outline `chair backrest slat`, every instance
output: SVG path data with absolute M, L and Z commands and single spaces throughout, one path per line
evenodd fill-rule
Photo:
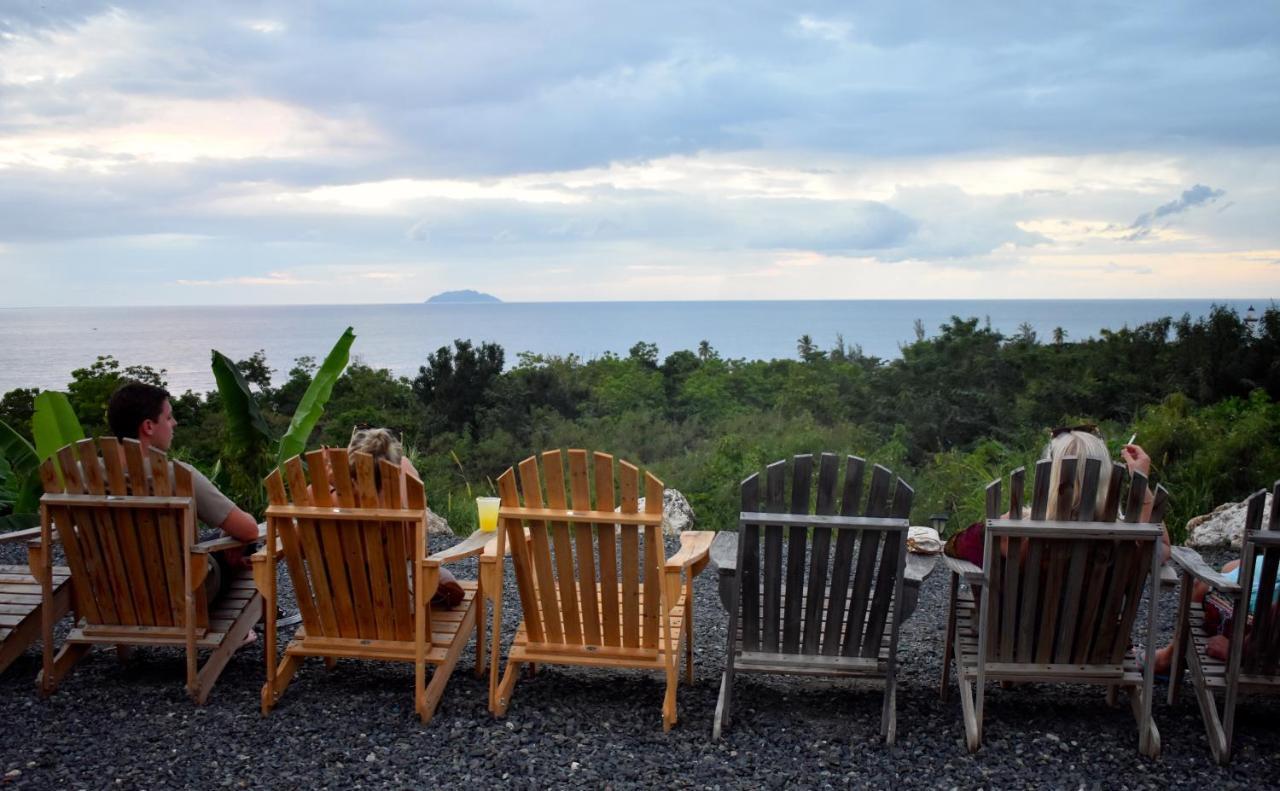
M 842 632 L 846 611 L 847 598 L 837 592 L 848 590 L 852 572 L 854 551 L 859 533 L 854 530 L 838 530 L 835 540 L 836 547 L 832 565 L 830 590 L 838 593 L 827 597 L 827 613 L 823 628 L 821 653 L 825 656 L 837 656 L 842 648 Z M 865 467 L 865 461 L 859 457 L 847 456 L 845 479 L 839 506 L 840 516 L 850 517 L 859 515 L 858 507 Z M 747 590 L 754 590 L 757 583 L 743 577 L 741 583 Z
M 800 648 L 801 627 L 804 611 L 804 586 L 806 567 L 806 555 L 809 538 L 805 529 L 789 528 L 788 533 L 785 589 L 786 593 L 784 610 L 782 652 L 795 654 Z M 793 459 L 790 510 L 792 514 L 808 514 L 813 464 L 813 455 L 798 455 Z
M 812 558 L 810 563 L 804 617 L 803 654 L 816 654 L 819 650 L 823 624 L 823 608 L 827 598 L 827 576 L 829 567 L 832 533 L 832 528 L 825 526 L 817 526 L 812 529 Z M 837 505 L 838 457 L 831 453 L 824 453 L 820 456 L 815 513 L 819 515 L 835 515 Z
M 1272 676 L 1277 674 L 1277 662 L 1280 658 L 1280 605 L 1275 604 L 1280 582 L 1276 577 L 1280 569 L 1280 546 L 1269 546 L 1265 543 L 1280 535 L 1280 485 L 1280 481 L 1274 483 L 1270 517 L 1264 526 L 1262 519 L 1266 496 L 1266 490 L 1259 490 L 1248 499 L 1242 542 L 1241 565 L 1239 579 L 1243 589 L 1244 606 L 1248 608 L 1252 597 L 1253 627 L 1245 639 L 1241 660 L 1242 673 Z
M 562 521 L 552 521 L 548 525 L 555 557 L 556 591 L 561 607 L 565 643 L 572 645 L 583 645 L 583 632 L 581 623 L 580 606 L 569 525 Z M 557 510 L 568 510 L 565 486 L 563 461 L 559 450 L 544 452 L 542 468 L 546 487 L 546 507 Z
M 601 636 L 606 646 L 617 647 L 622 645 L 621 633 L 617 543 L 618 527 L 613 523 L 601 524 L 597 523 L 594 527 L 598 539 L 599 583 L 601 598 Z M 617 505 L 613 467 L 613 457 L 606 453 L 594 452 L 593 460 L 597 511 L 613 511 Z
M 862 656 L 863 636 L 867 613 L 867 604 L 870 593 L 883 531 L 872 529 L 864 529 L 859 532 L 859 544 L 844 637 L 841 647 L 841 655 L 848 657 Z M 873 468 L 864 514 L 868 517 L 885 517 L 885 504 L 890 484 L 891 472 L 877 463 Z
M 597 562 L 593 536 L 593 525 L 583 523 L 572 526 L 577 562 L 577 578 L 576 585 L 582 613 L 582 642 L 587 645 L 603 645 L 603 624 L 600 612 L 600 592 L 597 585 Z M 591 504 L 587 452 L 582 449 L 573 449 L 568 452 L 570 497 L 569 507 L 575 510 L 592 510 Z M 613 529 L 611 525 L 596 525 L 594 529 Z
M 782 554 L 784 530 L 780 524 L 767 524 L 764 529 L 764 558 L 762 572 L 763 595 L 761 623 L 761 651 L 776 652 L 779 647 L 779 630 L 781 618 L 782 584 Z M 779 461 L 766 467 L 765 512 L 782 514 L 785 510 L 785 462 Z
M 760 649 L 760 612 L 761 608 L 760 589 L 760 549 L 761 527 L 758 523 L 750 522 L 740 525 L 738 568 L 741 581 L 739 597 L 739 606 L 743 645 L 745 651 L 756 651 Z M 760 511 L 759 473 L 753 473 L 740 484 L 740 506 L 742 512 L 751 513 Z
M 640 585 L 641 573 L 640 530 L 634 527 L 622 525 L 620 529 L 621 537 L 620 559 L 622 576 L 621 602 L 622 644 L 624 648 L 636 648 L 640 646 Z M 617 472 L 619 480 L 619 497 L 621 512 L 631 514 L 638 513 L 639 487 L 639 470 L 634 466 L 619 458 Z

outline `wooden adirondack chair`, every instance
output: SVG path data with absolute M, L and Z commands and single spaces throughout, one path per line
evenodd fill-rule
M 4 671 L 40 637 L 43 611 L 41 582 L 33 574 L 29 565 L 0 565 L 0 674 Z M 50 569 L 53 607 L 51 613 L 52 621 L 56 623 L 72 608 L 72 592 L 69 567 L 53 565 Z M 0 543 L 38 540 L 40 527 L 0 534 Z
M 322 657 L 331 668 L 338 657 L 414 663 L 414 704 L 423 724 L 432 718 L 449 678 L 471 634 L 484 619 L 484 604 L 477 581 L 458 580 L 464 591 L 464 601 L 453 610 L 429 604 L 438 586 L 440 564 L 481 553 L 489 536 L 480 533 L 450 549 L 428 556 L 426 552 L 426 499 L 422 484 L 385 460 L 380 464 L 381 492 L 376 481 L 374 459 L 367 453 L 350 454 L 343 448 L 306 453 L 306 472 L 300 456 L 288 460 L 265 480 L 268 496 L 266 549 L 254 556 L 256 580 L 266 599 L 266 675 L 261 704 L 264 716 L 276 705 L 306 656 Z M 283 555 L 303 621 L 277 665 L 275 638 L 276 562 Z M 483 629 L 477 631 L 477 675 L 484 669 Z M 427 664 L 436 666 L 429 686 L 425 680 Z
M 36 684 L 46 696 L 95 644 L 115 645 L 123 657 L 132 646 L 172 646 L 186 649 L 187 691 L 196 703 L 203 704 L 226 664 L 261 618 L 262 604 L 247 570 L 231 582 L 227 595 L 208 603 L 204 588 L 210 553 L 243 544 L 229 537 L 197 544 L 191 468 L 152 448 L 145 458 L 137 440 L 86 439 L 61 449 L 40 467 L 45 493 L 41 499 L 41 538 L 30 547 L 31 569 L 41 584 L 45 611 L 42 624 L 43 668 Z M 54 656 L 55 575 L 50 564 L 55 527 L 71 571 L 76 622 Z M 211 650 L 203 666 L 198 666 L 198 651 Z
M 1102 513 L 1095 511 L 1102 462 L 1087 459 L 1079 514 L 1071 514 L 1077 459 L 1063 458 L 1058 513 L 1047 519 L 1051 460 L 1042 460 L 1036 465 L 1030 518 L 1001 518 L 1001 480 L 987 485 L 984 567 L 943 556 L 952 573 L 945 653 L 955 657 L 968 747 L 973 752 L 981 746 L 985 687 L 987 681 L 1073 683 L 1106 686 L 1110 702 L 1119 688 L 1127 688 L 1139 732 L 1139 751 L 1154 758 L 1160 751 L 1159 732 L 1151 716 L 1153 669 L 1151 659 L 1139 666 L 1131 646 L 1131 635 L 1144 586 L 1160 578 L 1162 519 L 1168 495 L 1162 486 L 1157 489 L 1150 523 L 1138 523 L 1148 486 L 1146 476 L 1133 474 L 1122 523 L 1117 521 L 1125 466 L 1113 464 Z M 1025 470 L 1020 468 L 1011 473 L 1009 515 L 1021 515 Z M 1158 597 L 1150 596 L 1145 645 L 1155 646 Z M 948 697 L 949 661 L 943 661 L 942 698 Z M 982 590 L 977 605 L 970 592 L 977 587 Z M 959 590 L 961 581 L 968 583 L 969 591 Z
M 523 503 L 517 490 L 516 471 L 510 467 L 499 479 L 500 525 L 496 553 L 484 556 L 488 575 L 497 576 L 504 552 L 510 550 L 524 617 L 508 653 L 505 674 L 498 680 L 498 640 L 494 640 L 490 679 L 490 710 L 498 717 L 506 714 L 520 668 L 544 663 L 662 671 L 667 681 L 662 712 L 664 731 L 676 723 L 679 655 L 682 643 L 686 650 L 685 681 L 692 682 L 692 579 L 706 567 L 712 532 L 691 531 L 681 534 L 681 550 L 666 559 L 662 531 L 663 483 L 648 472 L 644 477 L 645 510 L 639 513 L 640 470 L 619 459 L 616 496 L 613 456 L 596 452 L 589 472 L 587 450 L 568 450 L 568 493 L 562 453 L 555 449 L 542 454 L 542 473 L 534 456 L 518 464 Z M 495 603 L 494 623 L 501 623 L 501 601 Z M 594 505 L 589 491 L 594 480 Z
M 1213 756 L 1219 764 L 1228 764 L 1231 758 L 1236 702 L 1240 693 L 1280 693 L 1280 608 L 1274 602 L 1280 586 L 1276 573 L 1280 570 L 1280 480 L 1274 483 L 1271 516 L 1264 530 L 1262 522 L 1266 491 L 1261 489 L 1247 500 L 1238 582 L 1231 582 L 1208 566 L 1192 548 L 1173 547 L 1173 559 L 1181 571 L 1179 612 L 1176 623 L 1169 703 L 1177 701 L 1183 667 L 1189 668 Z M 1207 646 L 1209 636 L 1204 629 L 1204 604 L 1192 601 L 1192 589 L 1198 580 L 1231 600 L 1234 616 L 1228 637 L 1230 646 L 1226 663 L 1208 655 Z M 1253 623 L 1246 638 L 1246 604 L 1256 584 L 1257 594 Z M 1221 715 L 1214 694 L 1220 692 L 1223 696 Z M 1255 577 L 1256 559 L 1261 558 L 1261 573 Z
M 841 486 L 836 454 L 823 453 L 817 478 L 815 513 L 809 512 L 814 458 L 807 454 L 794 457 L 789 485 L 785 459 L 768 465 L 763 493 L 758 473 L 742 481 L 736 567 L 730 600 L 727 657 L 712 733 L 717 740 L 731 721 L 733 684 L 736 673 L 779 673 L 882 679 L 885 689 L 880 734 L 892 745 L 896 735 L 896 656 L 906 557 L 906 544 L 913 490 L 899 478 L 890 498 L 891 471 L 877 464 L 873 470 L 864 510 L 859 510 L 865 467 L 864 459 L 849 456 Z

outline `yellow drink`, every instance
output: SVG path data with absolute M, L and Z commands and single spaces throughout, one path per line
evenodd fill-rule
M 476 500 L 478 516 L 479 530 L 489 532 L 496 530 L 499 510 L 500 498 L 496 497 L 477 497 Z

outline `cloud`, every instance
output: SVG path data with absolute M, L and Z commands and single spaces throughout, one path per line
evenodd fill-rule
M 1155 220 L 1183 213 L 1193 208 L 1216 200 L 1226 194 L 1225 190 L 1211 188 L 1202 184 L 1197 184 L 1183 192 L 1179 198 L 1159 206 L 1155 210 L 1140 215 L 1130 226 L 1131 233 L 1124 239 L 1131 241 L 1149 237 Z
M 324 281 L 301 278 L 293 274 L 285 272 L 271 272 L 263 276 L 242 276 L 208 280 L 180 279 L 174 281 L 181 286 L 206 287 L 245 286 L 282 286 L 291 287 L 317 285 Z

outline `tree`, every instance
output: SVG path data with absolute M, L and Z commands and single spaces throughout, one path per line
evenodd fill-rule
M 915 336 L 917 342 L 923 342 L 926 336 L 926 331 L 922 320 L 917 317 L 914 321 L 913 327 Z
M 18 388 L 5 393 L 0 400 L 0 420 L 12 428 L 28 441 L 33 441 L 31 430 L 31 420 L 35 410 L 34 404 L 35 398 L 40 392 L 38 388 Z
M 440 347 L 419 370 L 419 375 L 412 382 L 413 392 L 428 409 L 426 428 L 429 434 L 441 429 L 459 433 L 468 428 L 474 432 L 478 427 L 478 416 L 481 409 L 491 403 L 491 388 L 495 379 L 503 372 L 504 352 L 500 345 L 484 342 L 477 350 L 469 340 L 456 339 L 453 353 L 446 347 Z
M 719 357 L 718 353 L 713 349 L 708 340 L 704 339 L 699 342 L 697 351 L 697 355 L 700 360 L 704 362 Z
M 1057 346 L 1062 346 L 1064 343 L 1068 334 L 1060 325 L 1054 328 L 1052 335 L 1053 344 Z
M 801 359 L 806 362 L 813 362 L 824 358 L 826 354 L 817 347 L 812 338 L 808 334 L 804 334 L 797 340 L 797 351 Z
M 649 342 L 641 341 L 631 347 L 629 351 L 629 358 L 640 362 L 651 368 L 657 368 L 659 352 L 657 345 Z
M 75 369 L 72 373 L 72 379 L 67 388 L 71 405 L 88 436 L 102 435 L 108 432 L 106 413 L 110 397 L 121 384 L 127 381 L 136 381 L 164 388 L 164 370 L 157 371 L 148 366 L 131 366 L 121 369 L 120 363 L 111 355 L 98 356 L 95 362 L 86 368 Z
M 265 394 L 270 392 L 272 371 L 267 364 L 264 350 L 259 349 L 247 359 L 235 362 L 237 367 L 248 384 L 257 385 L 260 392 Z

